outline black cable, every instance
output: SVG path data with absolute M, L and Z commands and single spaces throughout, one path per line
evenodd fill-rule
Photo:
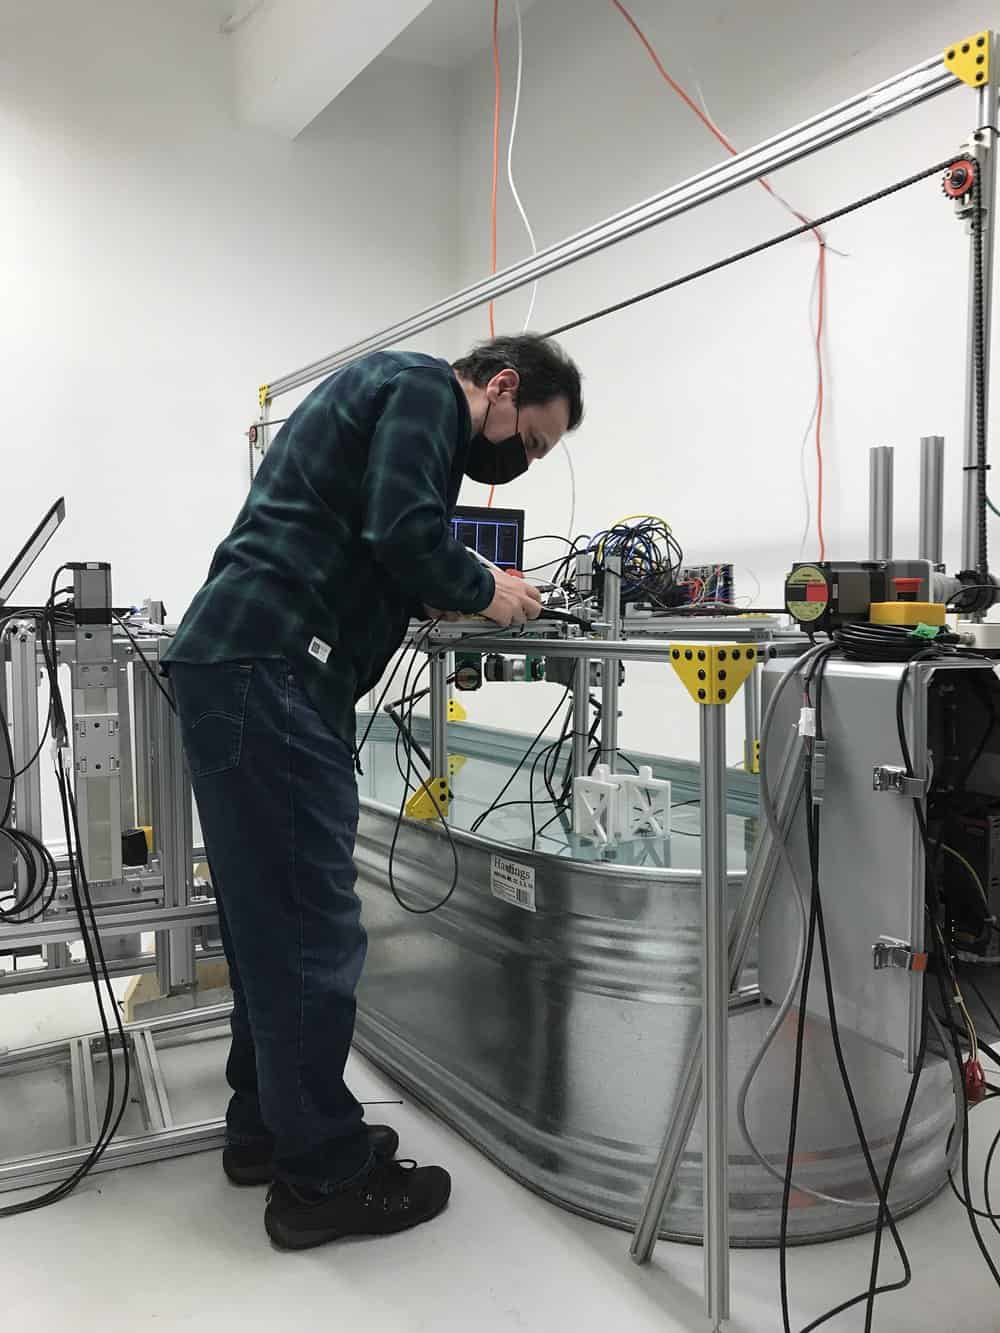
M 810 1333 L 842 1312 L 863 1301 L 868 1301 L 870 1309 L 875 1296 L 904 1287 L 911 1281 L 912 1270 L 888 1202 L 888 1188 L 915 1096 L 922 1060 L 918 1060 L 896 1142 L 887 1172 L 888 1183 L 883 1184 L 873 1161 L 841 1044 L 829 951 L 820 888 L 820 840 L 821 806 L 813 802 L 811 766 L 806 769 L 805 804 L 812 890 L 796 1039 L 795 1061 L 785 1181 L 783 1186 L 779 1260 L 783 1320 L 786 1333 L 791 1333 L 787 1277 L 788 1218 L 801 1090 L 805 1019 L 815 942 L 819 938 L 831 1038 L 835 1056 L 861 1152 L 879 1203 L 879 1229 L 884 1218 L 889 1227 L 904 1267 L 902 1281 L 877 1288 L 870 1284 L 869 1289 L 826 1313 L 804 1328 L 801 1333 Z M 823 740 L 821 702 L 823 677 L 832 647 L 816 663 L 817 701 L 817 740 Z
M 557 704 L 527 749 L 519 762 L 490 806 L 476 818 L 470 828 L 470 832 L 475 833 L 486 818 L 501 801 L 523 767 L 566 701 L 573 687 L 567 686 Z
M 125 633 L 146 670 L 164 698 L 172 712 L 177 715 L 175 703 L 170 693 L 163 685 L 159 676 L 141 649 L 137 640 L 130 631 L 123 620 L 116 614 L 112 613 L 114 619 Z
M 672 280 L 582 317 L 563 324 L 544 334 L 545 338 L 553 338 L 677 288 L 773 248 L 893 195 L 945 170 L 959 159 L 953 157 L 904 179 L 807 223 Z

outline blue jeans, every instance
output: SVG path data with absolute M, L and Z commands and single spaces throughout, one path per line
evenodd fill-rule
M 295 1185 L 330 1191 L 364 1174 L 372 1161 L 361 1107 L 343 1082 L 356 1014 L 355 992 L 368 944 L 361 922 L 353 854 L 358 818 L 358 796 L 351 748 L 329 730 L 282 659 L 209 665 L 171 664 L 169 669 L 218 903 L 222 937 L 233 989 L 232 1041 L 226 1072 L 233 1093 L 226 1116 L 229 1144 L 273 1149 L 275 1175 Z

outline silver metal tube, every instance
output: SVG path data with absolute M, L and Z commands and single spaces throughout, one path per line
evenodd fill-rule
M 155 690 L 149 697 L 155 762 L 153 795 L 154 839 L 162 863 L 164 908 L 184 908 L 190 904 L 193 886 L 192 792 L 181 739 L 179 722 L 161 691 Z M 163 995 L 181 993 L 194 987 L 196 982 L 194 937 L 189 927 L 156 931 L 159 984 Z M 163 657 L 169 645 L 169 640 L 159 640 L 158 656 Z
M 620 661 L 614 657 L 604 662 L 602 672 L 602 700 L 600 761 L 615 772 L 618 756 L 619 686 Z M 604 620 L 609 624 L 607 637 L 612 640 L 621 639 L 621 556 L 608 556 L 605 561 L 603 581 L 602 608 Z
M 729 1013 L 728 892 L 726 826 L 727 801 L 726 780 L 726 705 L 700 705 L 700 745 L 702 836 L 703 1016 L 704 1050 L 703 1055 L 704 1111 L 703 1190 L 706 1311 L 715 1330 L 729 1317 L 728 1104 L 728 1019 Z
M 430 689 L 429 700 L 431 731 L 431 779 L 448 778 L 447 701 L 447 654 L 437 653 L 430 658 Z
M 759 668 L 754 668 L 744 686 L 745 726 L 744 759 L 744 770 L 750 773 L 756 773 L 758 769 L 760 726 L 761 719 L 760 712 L 761 692 Z
M 978 134 L 984 136 L 986 151 L 977 154 L 980 178 L 979 192 L 982 234 L 982 260 L 984 420 L 988 421 L 989 396 L 996 188 L 995 154 L 998 150 L 998 137 L 995 129 L 997 109 L 997 39 L 993 36 L 990 60 L 991 75 L 988 87 L 978 90 Z M 980 562 L 978 534 L 979 522 L 979 488 L 976 392 L 978 354 L 977 350 L 978 332 L 976 325 L 976 233 L 974 227 L 970 231 L 970 245 L 965 398 L 962 545 L 962 570 L 978 571 Z
M 698 1112 L 702 1089 L 702 1043 L 700 1034 L 688 1053 L 685 1071 L 630 1247 L 630 1255 L 639 1265 L 648 1262 L 654 1250 L 661 1218 Z M 769 892 L 780 851 L 769 824 L 764 823 L 748 869 L 744 891 L 733 917 L 729 943 L 729 979 L 731 988 L 737 986 Z M 794 733 L 788 739 L 774 796 L 778 826 L 787 830 L 801 797 L 805 777 L 800 763 L 801 739 Z
M 573 772 L 574 776 L 586 776 L 589 763 L 588 746 L 590 719 L 589 697 L 590 675 L 590 661 L 586 658 L 580 658 L 575 665 L 573 679 L 573 727 L 572 742 Z
M 406 341 L 420 333 L 703 204 L 960 85 L 937 55 L 755 146 L 713 166 L 647 200 L 586 229 L 391 326 L 289 374 L 272 379 L 269 384 L 270 399 L 321 378 L 365 354 Z
M 929 560 L 935 567 L 943 567 L 943 497 L 944 475 L 944 436 L 935 435 L 921 438 L 919 524 L 918 558 Z
M 585 638 L 558 640 L 554 639 L 532 640 L 516 635 L 498 635 L 479 638 L 471 636 L 460 641 L 462 651 L 504 652 L 525 654 L 534 653 L 548 657 L 578 658 L 585 657 L 605 661 L 611 659 L 642 662 L 667 662 L 675 641 L 662 640 Z M 767 641 L 748 641 L 746 646 L 759 653 L 766 649 Z M 444 639 L 431 640 L 429 647 L 434 651 L 443 651 Z M 723 637 L 722 641 L 728 643 L 729 639 Z
M 869 559 L 875 561 L 892 559 L 893 531 L 893 450 L 891 446 L 876 446 L 870 450 L 869 531 Z

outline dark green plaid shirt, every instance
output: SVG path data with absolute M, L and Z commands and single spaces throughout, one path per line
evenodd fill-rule
M 422 605 L 470 613 L 484 610 L 494 595 L 493 577 L 452 537 L 449 519 L 458 497 L 471 430 L 466 397 L 448 363 L 418 354 L 377 353 L 354 362 L 319 385 L 294 412 L 270 446 L 232 531 L 217 549 L 206 581 L 182 621 L 164 661 L 195 663 L 285 657 L 293 664 L 313 702 L 335 733 L 353 742 L 355 702 L 378 681 L 403 639 L 411 615 L 422 615 Z

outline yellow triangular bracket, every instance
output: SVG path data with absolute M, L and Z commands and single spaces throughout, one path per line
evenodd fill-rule
M 979 87 L 988 83 L 990 76 L 990 58 L 992 30 L 983 30 L 948 47 L 944 53 L 944 62 L 947 69 L 963 82 L 972 87 Z
M 270 397 L 269 388 L 269 384 L 264 383 L 259 386 L 258 395 L 260 408 L 263 410 L 267 404 Z
M 467 762 L 467 756 L 457 755 L 449 755 L 449 776 L 454 777 L 464 767 Z
M 467 720 L 468 715 L 466 710 L 462 704 L 454 698 L 448 699 L 448 722 L 463 722 Z
M 755 647 L 738 644 L 682 644 L 671 647 L 670 663 L 695 702 L 702 704 L 723 705 L 730 703 L 758 663 L 760 654 Z
M 447 778 L 429 778 L 407 801 L 405 811 L 410 818 L 421 820 L 434 820 L 441 816 L 447 816 L 449 809 L 449 784 Z

